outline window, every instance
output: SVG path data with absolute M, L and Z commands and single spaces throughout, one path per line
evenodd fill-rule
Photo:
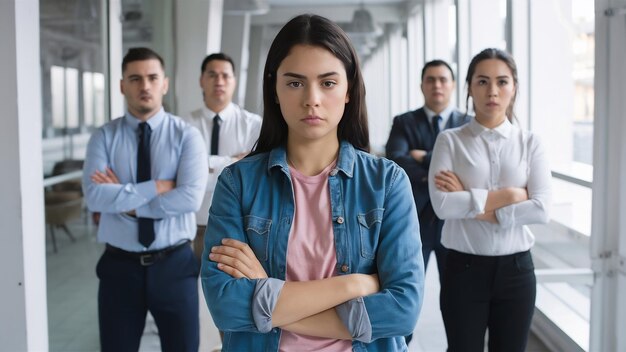
M 105 109 L 104 102 L 105 104 L 105 78 L 102 73 L 94 72 L 83 72 L 83 93 L 84 101 L 83 105 L 84 111 L 84 125 L 86 126 L 93 127 L 102 125 L 105 121 L 104 113 Z
M 528 4 L 529 66 L 529 124 L 532 131 L 540 136 L 552 163 L 553 191 L 552 222 L 546 226 L 537 225 L 531 227 L 537 241 L 533 251 L 538 271 L 538 284 L 537 306 L 540 312 L 539 316 L 550 320 L 552 326 L 557 326 L 572 343 L 582 349 L 589 349 L 590 288 L 593 283 L 589 251 L 589 237 L 591 233 L 591 210 L 593 163 L 594 59 L 594 0 L 553 0 L 543 2 L 533 1 Z
M 90 131 L 104 123 L 108 100 L 105 87 L 106 59 L 106 37 L 103 33 L 107 16 L 102 15 L 106 2 L 70 0 L 52 0 L 40 2 L 40 46 L 42 69 L 42 95 L 43 119 L 42 123 L 44 174 L 50 174 L 55 163 L 64 159 L 83 159 Z

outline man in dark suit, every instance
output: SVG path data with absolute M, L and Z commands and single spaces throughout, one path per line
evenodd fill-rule
M 451 68 L 444 60 L 434 60 L 425 64 L 421 77 L 421 87 L 425 100 L 425 104 L 422 108 L 399 115 L 395 117 L 386 147 L 386 156 L 401 166 L 407 173 L 410 179 L 419 219 L 424 261 L 425 267 L 428 263 L 430 252 L 435 251 L 440 277 L 444 270 L 445 260 L 447 249 L 441 245 L 441 230 L 444 222 L 436 217 L 430 201 L 427 178 L 432 152 L 437 135 L 440 130 L 461 126 L 470 119 L 467 115 L 459 111 L 450 104 L 450 99 L 455 86 L 454 75 Z

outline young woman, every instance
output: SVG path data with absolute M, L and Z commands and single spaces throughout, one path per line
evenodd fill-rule
M 450 351 L 484 351 L 485 330 L 489 330 L 489 351 L 524 351 L 535 303 L 536 283 L 530 249 L 535 241 L 533 235 L 524 229 L 524 224 L 547 223 L 550 198 L 550 172 L 546 156 L 537 137 L 513 124 L 513 110 L 518 84 L 516 64 L 510 55 L 498 49 L 485 49 L 472 59 L 467 74 L 468 100 L 472 98 L 475 116 L 466 126 L 440 133 L 434 148 L 429 175 L 429 189 L 434 210 L 445 222 L 442 234 L 442 244 L 450 250 L 446 263 L 446 270 L 442 278 L 440 303 Z
M 264 73 L 264 118 L 257 147 L 251 155 L 225 169 L 220 175 L 209 214 L 202 268 L 202 282 L 209 309 L 218 328 L 225 333 L 222 349 L 228 351 L 406 351 L 404 337 L 413 331 L 421 305 L 423 289 L 423 264 L 418 222 L 408 179 L 404 171 L 392 162 L 366 153 L 369 147 L 364 87 L 355 51 L 345 33 L 331 21 L 315 15 L 301 15 L 288 22 L 277 35 L 269 51 Z

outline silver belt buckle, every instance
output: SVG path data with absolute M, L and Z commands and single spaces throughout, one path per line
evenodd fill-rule
M 155 255 L 151 254 L 140 255 L 140 262 L 142 266 L 149 266 L 153 264 L 154 264 L 155 260 L 154 261 L 154 256 Z

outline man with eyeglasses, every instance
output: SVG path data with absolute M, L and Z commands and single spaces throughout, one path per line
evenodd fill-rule
M 435 251 L 440 278 L 444 270 L 447 250 L 440 242 L 443 221 L 437 218 L 430 203 L 427 178 L 432 152 L 438 133 L 444 129 L 458 127 L 467 122 L 469 118 L 466 114 L 459 111 L 450 103 L 451 95 L 455 88 L 455 79 L 452 69 L 444 60 L 434 60 L 426 63 L 422 70 L 421 81 L 421 88 L 425 101 L 424 106 L 416 110 L 410 111 L 395 117 L 386 148 L 386 156 L 404 168 L 410 178 L 419 219 L 425 268 L 428 263 L 430 252 Z
M 200 130 L 206 144 L 209 167 L 209 177 L 202 205 L 196 217 L 197 225 L 197 234 L 194 241 L 194 250 L 199 259 L 202 255 L 205 231 L 213 192 L 218 176 L 225 167 L 247 155 L 251 151 L 259 136 L 262 119 L 259 115 L 249 112 L 231 101 L 236 88 L 235 66 L 232 58 L 223 53 L 213 53 L 204 59 L 201 66 L 201 74 L 199 82 L 203 93 L 204 106 L 192 112 L 183 119 Z

